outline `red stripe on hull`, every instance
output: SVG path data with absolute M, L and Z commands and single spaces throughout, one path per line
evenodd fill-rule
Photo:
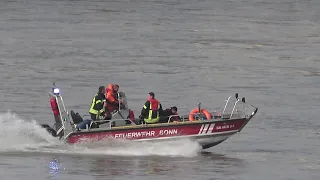
M 179 124 L 168 126 L 147 127 L 139 128 L 113 129 L 102 131 L 104 130 L 99 131 L 99 129 L 96 130 L 72 133 L 67 138 L 67 143 L 76 143 L 85 140 L 90 139 L 95 140 L 99 140 L 110 137 L 110 138 L 114 138 L 118 139 L 119 138 L 133 140 L 154 139 L 166 137 L 188 136 L 199 135 L 199 136 L 203 135 L 203 136 L 231 131 L 238 130 L 249 120 L 246 119 L 239 119 L 235 120 L 229 120 L 223 121 L 209 122 L 189 124 Z

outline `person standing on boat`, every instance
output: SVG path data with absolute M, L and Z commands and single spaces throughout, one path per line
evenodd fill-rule
M 97 120 L 100 119 L 100 116 L 105 116 L 104 109 L 104 104 L 106 100 L 105 99 L 105 88 L 104 86 L 100 86 L 97 94 L 93 97 L 91 107 L 90 105 L 89 114 L 91 115 L 91 119 L 93 120 Z
M 163 112 L 162 106 L 160 102 L 156 99 L 155 100 L 155 95 L 152 91 L 151 93 L 150 91 L 148 99 L 144 105 L 141 111 L 141 116 L 140 114 L 139 118 L 144 120 L 145 123 L 151 124 L 159 122 L 160 116 Z
M 106 119 L 111 119 L 111 113 L 114 111 L 119 109 L 119 96 L 118 98 L 119 85 L 115 84 L 109 84 L 107 87 L 105 93 L 106 91 L 106 117 L 109 117 Z M 134 122 L 135 118 L 134 113 L 131 109 L 127 109 L 129 110 L 129 114 L 127 118 L 132 122 Z M 123 105 L 121 101 L 120 102 L 120 106 L 122 106 Z M 122 110 L 122 107 L 121 108 Z
M 106 93 L 106 116 L 108 116 L 114 111 L 119 109 L 119 105 L 118 96 L 119 85 L 115 84 L 109 84 L 106 89 L 105 91 Z

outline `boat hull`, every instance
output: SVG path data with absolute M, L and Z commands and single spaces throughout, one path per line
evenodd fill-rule
M 245 124 L 250 120 L 245 118 L 241 119 L 228 120 L 212 121 L 200 121 L 190 122 L 157 124 L 145 125 L 129 126 L 117 127 L 109 129 L 93 129 L 89 131 L 72 132 L 66 136 L 65 141 L 72 144 L 90 140 L 98 141 L 110 138 L 115 139 L 125 139 L 135 141 L 164 141 L 182 139 L 189 139 L 197 141 L 204 149 L 209 148 L 218 144 L 224 141 L 234 134 L 240 131 Z

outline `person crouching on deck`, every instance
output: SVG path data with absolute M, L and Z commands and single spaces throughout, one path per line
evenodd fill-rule
M 141 111 L 141 116 L 140 114 L 139 118 L 144 120 L 145 123 L 150 124 L 156 123 L 159 122 L 160 118 L 160 113 L 161 115 L 163 111 L 161 103 L 156 99 L 155 100 L 155 95 L 152 91 L 151 93 L 150 91 L 148 99 L 144 105 Z
M 161 123 L 167 123 L 169 120 L 170 118 L 170 122 L 176 122 L 181 121 L 181 119 L 177 112 L 178 110 L 176 106 L 175 106 L 168 108 L 163 111 L 163 113 L 160 118 Z

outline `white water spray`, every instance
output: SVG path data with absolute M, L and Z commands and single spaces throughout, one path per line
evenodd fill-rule
M 59 143 L 57 139 L 49 135 L 45 129 L 40 127 L 34 120 L 28 121 L 23 120 L 17 115 L 13 113 L 8 112 L 4 114 L 0 114 L 0 151 L 17 151 L 26 150 L 29 148 L 35 149 L 44 146 L 53 145 Z
M 197 155 L 201 148 L 197 143 L 189 140 L 179 140 L 167 142 L 138 142 L 119 140 L 92 142 L 88 142 L 74 145 L 70 145 L 58 140 L 47 133 L 46 129 L 43 128 L 38 125 L 35 120 L 27 121 L 22 119 L 16 114 L 9 112 L 0 115 L 0 152 L 10 152 L 14 151 L 29 152 L 54 153 L 88 155 L 105 155 L 128 156 L 150 156 L 154 155 L 163 156 L 186 156 L 188 157 Z

